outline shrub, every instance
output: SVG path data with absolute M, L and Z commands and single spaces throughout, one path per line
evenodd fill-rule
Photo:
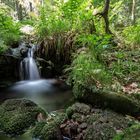
M 72 63 L 71 67 L 71 71 L 69 77 L 69 81 L 73 86 L 73 90 L 74 94 L 76 97 L 80 95 L 80 96 L 84 93 L 86 89 L 95 90 L 97 88 L 101 87 L 109 82 L 110 76 L 106 70 L 106 68 L 100 63 L 88 52 L 83 52 L 77 55 Z
M 133 46 L 139 46 L 140 44 L 140 36 L 139 38 L 140 34 L 140 25 L 135 25 L 137 26 L 132 26 L 126 27 L 123 31 L 123 35 L 127 44 L 129 44 Z
M 1 52 L 5 50 L 6 48 L 19 40 L 20 36 L 19 26 L 18 23 L 15 23 L 10 15 L 9 9 L 7 7 L 1 6 L 0 9 L 0 28 L 1 26 L 0 35 L 1 40 L 0 45 L 0 50 Z
M 101 60 L 101 55 L 104 50 L 109 47 L 109 39 L 111 39 L 107 36 L 100 36 L 102 37 L 95 35 L 81 35 L 77 40 L 84 48 L 81 49 L 81 52 L 76 55 L 76 53 L 74 59 L 69 69 L 71 70 L 69 76 L 68 82 L 72 84 L 70 85 L 73 85 L 73 90 L 74 94 L 76 97 L 80 95 L 84 94 L 85 90 L 87 89 L 94 90 L 98 88 L 102 88 L 104 84 L 110 83 L 111 79 L 111 77 L 102 59 Z

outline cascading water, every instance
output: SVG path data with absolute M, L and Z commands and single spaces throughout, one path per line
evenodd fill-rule
M 40 76 L 38 68 L 34 58 L 34 52 L 35 48 L 33 45 L 33 47 L 28 49 L 27 57 L 22 60 L 20 64 L 20 74 L 21 80 L 35 80 L 40 79 Z
M 37 45 L 32 45 L 34 44 L 27 45 L 27 43 L 24 43 L 24 42 L 20 44 L 18 48 L 14 49 L 14 51 L 13 55 L 17 56 L 21 56 L 25 58 L 20 62 L 20 74 L 21 80 L 15 83 L 10 87 L 8 88 L 7 93 L 8 94 L 0 94 L 0 98 L 1 100 L 5 100 L 11 98 L 26 98 L 40 105 L 48 111 L 50 110 L 50 111 L 58 109 L 61 105 L 63 106 L 67 100 L 71 95 L 71 91 L 70 87 L 65 84 L 66 83 L 62 81 L 57 79 L 41 79 L 40 76 L 39 70 L 36 63 L 34 55 L 38 48 Z

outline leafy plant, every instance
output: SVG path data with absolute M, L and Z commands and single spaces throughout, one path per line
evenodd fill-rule
M 140 44 L 140 25 L 136 25 L 138 26 L 132 26 L 126 27 L 123 31 L 123 33 L 126 43 L 131 45 L 134 46 L 139 46 Z
M 19 25 L 13 21 L 13 20 L 10 16 L 10 14 L 7 7 L 0 7 L 0 28 L 1 26 L 0 35 L 1 41 L 0 46 L 1 50 L 5 50 L 3 49 L 7 47 L 5 46 L 9 46 L 11 45 L 15 42 L 19 40 L 20 36 Z
M 79 42 L 78 45 L 80 42 L 83 47 L 88 47 L 94 58 L 99 61 L 101 57 L 101 55 L 103 52 L 105 50 L 111 46 L 111 36 L 109 35 L 101 35 L 95 34 L 97 35 L 89 34 L 85 35 L 87 34 L 82 34 L 77 37 L 77 42 Z
M 86 89 L 94 90 L 98 88 L 102 88 L 103 85 L 111 82 L 110 81 L 109 79 L 111 79 L 110 75 L 107 71 L 105 67 L 98 61 L 96 59 L 89 50 L 87 51 L 83 51 L 75 57 L 71 66 L 71 71 L 69 75 L 69 80 L 67 81 L 73 85 L 73 91 L 75 96 L 82 96 L 82 94 L 84 94 Z

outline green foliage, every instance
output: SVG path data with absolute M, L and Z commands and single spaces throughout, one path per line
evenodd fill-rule
M 59 35 L 57 34 L 64 32 L 62 33 L 69 31 L 70 29 L 70 24 L 67 19 L 62 18 L 60 11 L 59 9 L 58 11 L 56 7 L 54 12 L 54 9 L 52 9 L 52 5 L 50 4 L 45 3 L 43 7 L 40 8 L 40 13 L 39 20 L 38 20 L 36 28 L 37 28 L 37 31 L 40 37 L 40 39 L 46 38 L 54 35 L 55 34 Z
M 126 43 L 131 45 L 134 46 L 140 46 L 140 25 L 136 25 L 138 26 L 132 26 L 126 27 L 123 31 L 123 33 Z
M 14 22 L 12 18 L 11 19 L 10 14 L 7 8 L 5 7 L 1 7 L 0 10 L 0 28 L 1 26 L 0 35 L 1 40 L 0 45 L 0 52 L 4 51 L 7 47 L 7 46 L 11 45 L 15 42 L 19 40 L 20 34 L 19 28 L 18 24 Z
M 118 79 L 118 81 L 124 85 L 128 85 L 127 84 L 135 81 L 139 82 L 140 81 L 139 74 L 140 61 L 139 52 L 139 48 L 136 48 L 134 51 L 133 47 L 131 50 L 130 47 L 126 48 L 122 48 L 120 49 L 119 47 L 115 47 L 115 48 L 108 50 L 104 51 L 102 55 L 102 60 L 104 60 L 104 64 L 105 63 L 107 64 L 107 68 L 110 72 L 112 76 Z
M 110 46 L 109 44 L 110 36 L 106 35 L 107 36 L 88 35 L 82 35 L 78 37 L 77 42 L 81 44 L 80 46 L 82 46 L 85 48 L 81 48 L 80 53 L 76 55 L 75 53 L 75 56 L 71 66 L 71 70 L 69 78 L 69 82 L 73 85 L 73 89 L 75 96 L 77 96 L 81 95 L 85 92 L 84 89 L 86 89 L 95 90 L 95 89 L 100 87 L 100 89 L 103 85 L 111 82 L 111 76 L 108 71 L 106 67 L 103 62 L 101 54 Z
M 64 17 L 68 19 L 69 21 L 70 19 L 71 25 L 76 21 L 76 20 L 79 13 L 80 7 L 80 5 L 86 0 L 69 0 L 69 1 L 65 3 L 62 7 L 62 9 Z
M 111 38 L 111 35 L 99 35 L 95 34 L 97 35 L 89 34 L 85 35 L 87 34 L 82 34 L 78 36 L 77 39 L 77 41 L 79 44 L 80 42 L 83 47 L 88 47 L 94 58 L 99 61 L 101 56 L 101 55 L 105 49 L 111 47 L 111 40 L 110 42 Z
M 73 87 L 73 91 L 76 97 L 83 94 L 85 89 L 96 90 L 94 89 L 98 88 L 99 84 L 103 85 L 108 83 L 110 78 L 110 76 L 106 70 L 106 69 L 102 64 L 98 62 L 90 52 L 86 51 L 81 53 L 76 56 L 71 66 L 71 70 L 69 78 L 70 81 L 68 82 L 72 83 Z
M 112 139 L 115 140 L 140 140 L 140 124 L 139 123 L 134 125 L 133 125 L 127 129 L 123 132 L 117 135 Z
M 0 40 L 0 53 L 5 52 L 7 49 L 8 48 L 7 45 L 5 45 L 3 40 Z

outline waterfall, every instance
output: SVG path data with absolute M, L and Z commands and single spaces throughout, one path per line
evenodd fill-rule
M 38 68 L 36 63 L 34 57 L 35 46 L 32 46 L 32 47 L 28 49 L 27 57 L 26 57 L 21 61 L 20 66 L 20 74 L 21 80 L 35 80 L 40 79 L 40 76 Z

